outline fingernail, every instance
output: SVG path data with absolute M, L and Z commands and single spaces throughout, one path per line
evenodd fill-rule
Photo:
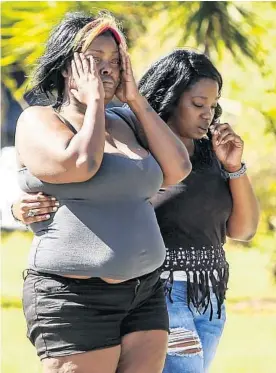
M 219 141 L 216 141 L 216 145 L 219 145 Z
M 58 208 L 57 207 L 53 207 L 52 211 L 54 212 L 58 210 Z
M 50 217 L 50 214 L 48 214 L 44 217 L 47 219 L 51 218 Z
M 56 201 L 55 204 L 55 206 L 59 206 L 60 205 L 59 201 Z
M 51 200 L 56 200 L 56 198 L 55 197 L 51 197 Z

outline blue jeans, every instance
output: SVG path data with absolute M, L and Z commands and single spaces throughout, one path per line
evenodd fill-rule
M 167 298 L 167 305 L 169 313 L 170 327 L 169 345 L 164 369 L 162 373 L 206 373 L 210 364 L 214 357 L 224 326 L 226 317 L 225 314 L 225 304 L 222 305 L 222 311 L 220 320 L 217 316 L 217 302 L 214 292 L 210 293 L 213 306 L 213 318 L 209 322 L 210 312 L 210 305 L 204 314 L 199 314 L 191 303 L 191 312 L 187 304 L 187 281 L 175 281 L 173 285 L 172 294 L 173 304 Z

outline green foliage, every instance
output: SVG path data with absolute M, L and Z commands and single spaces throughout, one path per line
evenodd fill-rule
M 17 99 L 21 98 L 29 81 L 18 87 L 15 81 L 15 73 L 22 70 L 28 77 L 36 60 L 43 52 L 45 42 L 53 26 L 69 11 L 82 10 L 94 13 L 101 9 L 106 9 L 113 13 L 122 23 L 127 35 L 135 73 L 138 78 L 153 61 L 177 47 L 192 47 L 208 53 L 224 77 L 223 99 L 224 119 L 230 122 L 245 141 L 245 159 L 249 167 L 249 172 L 262 207 L 262 218 L 259 230 L 265 235 L 276 230 L 276 201 L 275 197 L 276 183 L 275 145 L 276 125 L 276 81 L 275 77 L 276 65 L 276 5 L 272 2 L 223 2 L 219 1 L 151 2 L 116 2 L 112 1 L 102 2 L 78 1 L 21 2 L 4 2 L 2 6 L 2 79 L 11 89 Z
M 141 2 L 128 2 L 130 3 L 108 1 L 110 2 L 64 1 L 34 2 L 4 2 L 2 6 L 2 56 L 1 60 L 2 72 L 2 78 L 5 84 L 13 91 L 16 98 L 19 99 L 23 96 L 30 81 L 28 78 L 23 85 L 17 87 L 14 77 L 16 72 L 23 71 L 28 77 L 38 58 L 42 55 L 46 41 L 52 28 L 60 21 L 67 12 L 76 11 L 84 11 L 92 14 L 96 14 L 100 11 L 108 11 L 115 15 L 118 20 L 123 22 L 125 31 L 130 45 L 145 28 L 143 15 L 145 9 L 148 17 L 152 14 L 151 2 L 141 5 Z
M 243 54 L 251 59 L 256 58 L 256 43 L 254 43 L 253 38 L 248 38 L 248 35 L 254 24 L 254 14 L 233 2 L 229 1 L 225 2 L 217 1 L 208 2 L 203 0 L 202 2 L 189 2 L 188 4 L 179 2 L 174 3 L 167 7 L 168 11 L 168 22 L 164 25 L 163 32 L 165 37 L 172 34 L 176 28 L 181 28 L 182 32 L 179 43 L 185 44 L 191 36 L 195 39 L 198 48 L 202 50 L 205 54 L 210 55 L 211 51 L 218 53 L 222 47 L 226 48 L 232 53 L 234 57 L 238 58 L 237 49 Z M 243 26 L 245 24 L 250 26 L 246 33 Z

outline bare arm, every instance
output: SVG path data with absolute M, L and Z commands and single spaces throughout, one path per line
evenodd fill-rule
M 116 94 L 122 102 L 127 102 L 129 106 L 140 122 L 144 132 L 151 152 L 159 164 L 163 172 L 164 178 L 163 186 L 179 183 L 191 172 L 191 165 L 188 152 L 185 146 L 176 135 L 172 132 L 168 126 L 151 107 L 145 98 L 139 94 L 134 78 L 129 57 L 122 48 L 120 49 L 121 55 L 123 72 L 122 74 L 121 85 L 117 91 Z
M 20 117 L 18 122 L 16 136 L 16 147 L 20 163 L 28 168 L 32 174 L 44 181 L 51 183 L 66 183 L 86 181 L 95 175 L 101 164 L 103 155 L 105 138 L 105 128 L 104 95 L 101 83 L 93 70 L 93 61 L 91 57 L 90 62 L 90 67 L 88 67 L 88 61 L 79 58 L 73 68 L 76 75 L 77 64 L 83 64 L 83 71 L 78 73 L 76 80 L 78 87 L 74 94 L 77 95 L 77 99 L 86 106 L 82 127 L 77 134 L 73 134 L 58 117 L 51 108 L 35 107 L 28 108 Z M 90 69 L 85 72 L 85 68 Z
M 227 223 L 227 234 L 230 238 L 238 240 L 247 241 L 253 238 L 256 232 L 259 220 L 259 206 L 249 179 L 246 174 L 236 179 L 231 179 L 229 182 L 229 186 L 231 191 L 233 202 L 233 206 L 231 215 Z M 228 170 L 229 172 L 233 172 L 237 171 L 237 169 Z
M 247 241 L 254 237 L 256 232 L 259 220 L 259 206 L 249 179 L 246 174 L 244 174 L 238 178 L 229 180 L 229 185 L 232 196 L 233 203 L 232 212 L 227 223 L 227 235 L 231 238 L 236 240 Z M 243 151 L 243 141 L 233 130 L 228 123 L 223 124 L 216 124 L 212 129 L 213 135 L 212 140 L 213 148 L 217 157 L 222 164 L 225 170 L 229 172 L 236 172 L 242 167 L 241 162 Z
M 150 106 L 145 98 L 139 95 L 136 100 L 129 103 L 130 107 L 135 114 L 142 126 L 151 152 L 156 159 L 162 169 L 164 177 L 163 186 L 172 185 L 177 183 L 184 179 L 191 171 L 191 165 L 186 147 L 184 145 L 179 139 L 170 129 L 167 125 Z

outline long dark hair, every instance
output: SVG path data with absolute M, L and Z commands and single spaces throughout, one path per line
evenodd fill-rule
M 32 96 L 39 99 L 42 96 L 47 97 L 48 101 L 53 102 L 53 108 L 57 109 L 63 104 L 65 83 L 62 73 L 68 66 L 68 62 L 73 58 L 74 51 L 81 50 L 83 45 L 91 42 L 93 38 L 101 34 L 109 34 L 113 36 L 116 42 L 125 44 L 125 39 L 115 19 L 108 13 L 99 13 L 95 18 L 82 12 L 73 12 L 66 14 L 62 21 L 53 29 L 47 42 L 44 54 L 38 61 L 36 68 L 33 73 L 33 88 L 31 92 Z
M 172 115 L 183 93 L 191 88 L 195 83 L 204 78 L 210 78 L 218 83 L 219 91 L 220 95 L 223 83 L 221 75 L 207 56 L 189 49 L 178 49 L 160 59 L 151 66 L 142 77 L 138 85 L 139 90 L 142 95 L 146 97 L 149 103 L 166 123 Z M 199 145 L 198 152 L 192 157 L 193 169 L 202 170 L 206 165 L 211 166 L 213 162 L 213 154 L 211 141 L 200 140 L 195 143 Z M 215 109 L 213 124 L 221 116 L 222 112 L 221 106 L 218 104 Z M 211 134 L 208 130 L 207 136 L 211 140 Z
M 142 95 L 146 97 L 149 103 L 166 123 L 172 115 L 174 110 L 178 104 L 181 95 L 202 78 L 209 78 L 215 80 L 218 84 L 220 94 L 222 87 L 222 77 L 218 71 L 207 56 L 201 53 L 186 49 L 178 49 L 160 59 L 151 66 L 142 77 L 138 85 L 139 90 Z M 223 112 L 219 104 L 215 110 L 214 121 L 218 119 Z

